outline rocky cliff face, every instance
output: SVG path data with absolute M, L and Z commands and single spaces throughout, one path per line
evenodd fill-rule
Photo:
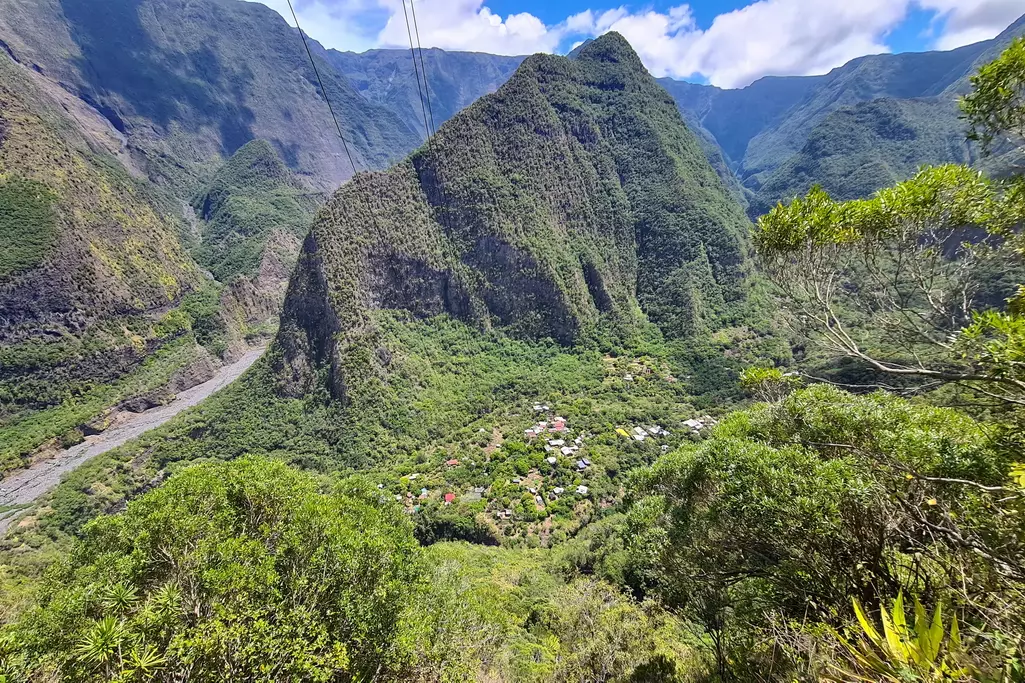
M 57 334 L 62 330 L 79 330 L 101 318 L 155 309 L 173 303 L 200 281 L 199 271 L 178 240 L 178 226 L 153 202 L 145 187 L 107 151 L 100 133 L 90 134 L 68 116 L 61 101 L 50 96 L 42 79 L 4 58 L 0 60 L 0 117 L 5 123 L 0 143 L 0 238 L 6 252 L 0 264 L 0 342 L 16 340 L 46 328 Z M 104 133 L 102 123 L 94 122 L 97 131 Z
M 40 71 L 104 115 L 126 138 L 135 161 L 153 181 L 173 187 L 179 196 L 187 196 L 212 159 L 226 158 L 255 138 L 270 141 L 292 169 L 314 188 L 333 190 L 354 171 L 338 153 L 337 135 L 300 37 L 276 12 L 259 3 L 234 0 L 0 0 L 0 40 L 16 60 Z M 346 78 L 320 58 L 320 71 L 360 168 L 381 168 L 411 150 L 422 138 L 390 109 L 370 103 L 353 89 Z
M 683 123 L 671 97 L 646 72 L 628 43 L 615 33 L 589 43 L 572 59 L 543 55 L 528 58 L 506 85 L 450 120 L 433 140 L 389 171 L 356 176 L 320 211 L 288 290 L 279 338 L 284 378 L 292 391 L 304 391 L 326 371 L 335 396 L 345 396 L 352 379 L 385 371 L 389 354 L 378 347 L 374 310 L 399 308 L 419 317 L 446 313 L 486 328 L 499 327 L 517 336 L 575 343 L 598 325 L 629 326 L 642 309 L 670 336 L 685 336 L 699 329 L 695 311 L 711 326 L 727 306 L 742 297 L 748 223 Z

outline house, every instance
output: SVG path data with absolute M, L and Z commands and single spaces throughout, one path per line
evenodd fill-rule
M 454 502 L 456 497 L 455 493 L 449 493 L 444 494 L 444 500 L 446 505 L 450 505 Z
M 560 494 L 564 493 L 565 489 L 562 487 L 556 487 L 553 489 L 553 493 L 557 495 Z
M 634 378 L 632 374 L 628 373 L 624 375 L 623 380 L 626 382 L 633 382 Z
M 661 449 L 663 453 L 668 452 L 670 448 L 670 446 L 666 444 L 662 445 Z
M 574 443 L 579 446 L 580 445 L 584 442 L 583 441 L 581 437 L 578 437 L 574 439 Z
M 587 466 L 591 466 L 592 464 L 592 462 L 587 458 L 583 458 L 582 460 L 585 465 Z
M 582 460 L 578 460 L 577 462 L 576 460 L 576 465 L 579 470 L 582 470 L 587 469 L 588 465 Z
M 704 428 L 704 424 L 701 420 L 693 419 L 689 419 L 683 422 L 684 426 L 689 427 L 692 431 L 697 432 Z
M 624 437 L 629 438 L 630 436 L 629 432 L 622 428 L 616 428 L 616 433 Z
M 561 449 L 561 453 L 565 456 L 569 456 L 573 454 L 575 450 L 571 447 L 565 447 L 565 446 Z
M 548 441 L 548 445 L 555 447 L 561 447 L 565 445 L 565 440 L 561 439 L 553 439 Z
M 465 503 L 473 503 L 481 501 L 482 497 L 481 493 L 474 491 L 465 493 L 460 500 Z
M 583 485 L 579 485 L 576 490 L 576 494 L 577 493 L 581 495 L 586 495 L 589 493 L 589 489 L 587 486 Z
M 535 502 L 539 505 L 543 505 L 544 503 L 542 496 L 538 495 L 535 495 Z
M 637 441 L 642 442 L 647 438 L 646 435 L 640 434 L 636 434 L 632 437 Z
M 533 487 L 528 487 L 528 492 L 532 494 L 536 494 L 537 493 L 537 489 Z
M 637 427 L 633 428 L 633 434 L 640 436 L 645 436 L 647 435 L 645 430 L 641 427 Z
M 551 457 L 546 458 L 546 462 L 551 465 L 555 465 L 557 462 L 557 458 L 553 456 Z
M 475 487 L 473 490 L 475 493 L 482 494 L 486 491 L 485 487 Z
M 517 477 L 516 477 L 512 479 L 512 483 L 515 484 L 520 484 L 521 482 L 521 478 Z
M 448 466 L 458 466 L 461 462 L 457 459 L 452 458 L 454 459 L 447 460 L 445 464 Z
M 408 479 L 412 481 L 412 480 L 416 480 L 420 475 L 417 473 L 413 473 L 408 476 Z

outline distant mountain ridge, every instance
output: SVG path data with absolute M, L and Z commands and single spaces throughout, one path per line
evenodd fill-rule
M 957 117 L 956 97 L 967 90 L 968 79 L 980 66 L 996 57 L 1014 38 L 1025 33 L 1025 15 L 994 39 L 949 51 L 861 56 L 823 76 L 765 78 L 736 91 L 663 79 L 659 80 L 673 95 L 688 121 L 707 130 L 724 151 L 728 162 L 750 195 L 752 216 L 760 214 L 776 202 L 806 192 L 812 183 L 819 183 L 841 198 L 858 197 L 907 177 L 922 163 L 971 163 L 977 158 L 965 142 L 964 127 Z

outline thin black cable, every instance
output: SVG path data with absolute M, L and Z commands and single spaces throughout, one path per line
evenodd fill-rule
M 311 51 L 305 34 L 301 28 L 297 15 L 292 4 L 292 0 L 287 0 L 288 4 L 312 67 L 335 126 L 338 135 L 346 155 L 354 173 L 354 185 L 364 201 L 371 219 L 376 224 L 376 217 L 373 211 L 369 200 L 362 188 L 355 178 L 358 172 L 334 110 Z
M 429 144 L 432 136 L 432 131 L 428 121 L 427 109 L 425 105 L 423 90 L 421 86 L 420 72 L 414 47 L 412 33 L 409 20 L 409 15 L 406 9 L 406 0 L 402 0 L 402 4 L 409 42 L 412 60 L 416 77 L 418 92 L 424 121 L 426 136 Z
M 433 114 L 433 108 L 431 103 L 426 67 L 424 62 L 422 45 L 420 39 L 415 9 L 415 0 L 410 0 L 410 8 L 412 13 L 415 35 L 421 63 L 421 70 L 423 74 L 424 85 L 428 109 L 430 113 L 431 123 L 433 134 L 437 134 L 437 128 Z

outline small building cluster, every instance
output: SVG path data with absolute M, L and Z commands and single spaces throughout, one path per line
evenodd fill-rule
M 666 437 L 671 436 L 671 432 L 662 428 L 661 426 L 656 425 L 647 427 L 638 426 L 633 428 L 631 432 L 627 432 L 621 428 L 617 429 L 617 432 L 639 442 L 643 442 L 650 437 Z
M 704 430 L 715 426 L 718 422 L 712 417 L 707 415 L 696 419 L 689 419 L 683 422 L 684 426 L 691 430 L 692 434 L 699 434 Z

